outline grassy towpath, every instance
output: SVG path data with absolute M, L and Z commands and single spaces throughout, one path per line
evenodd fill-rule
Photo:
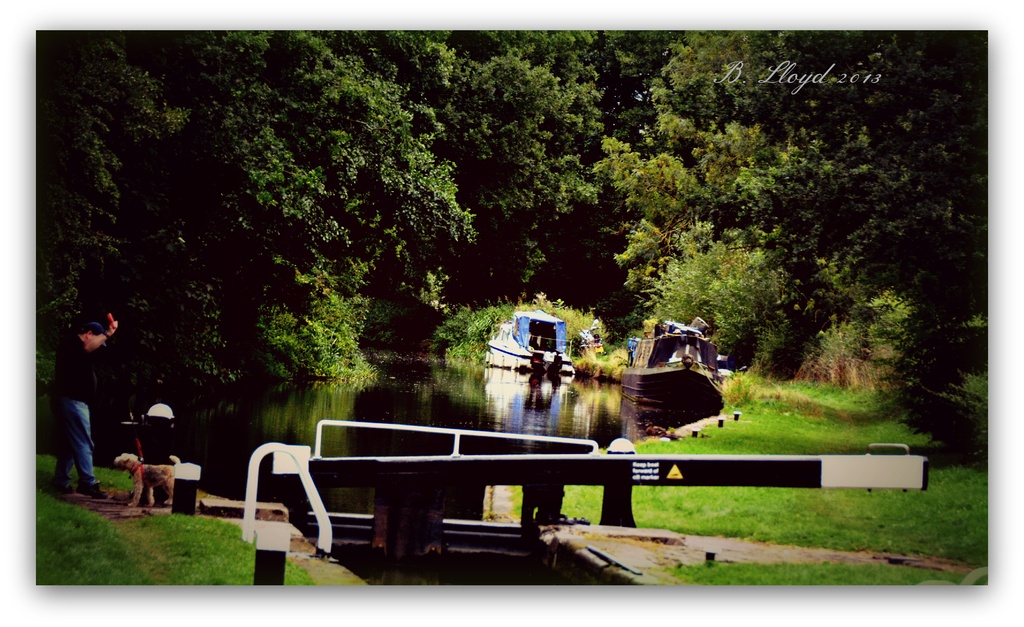
M 128 508 L 123 504 L 132 483 L 124 472 L 96 467 L 97 477 L 113 498 L 97 511 L 82 497 L 61 498 L 50 485 L 54 464 L 53 456 L 36 455 L 36 585 L 97 585 L 252 586 L 255 566 L 255 545 L 243 541 L 237 523 L 205 516 L 166 515 L 170 508 Z M 285 585 L 363 585 L 362 581 L 341 567 L 327 568 L 320 560 L 291 558 L 286 562 Z
M 728 417 L 722 428 L 707 425 L 697 438 L 685 437 L 669 441 L 653 439 L 636 444 L 638 454 L 864 454 L 871 443 L 905 443 L 913 454 L 929 457 L 929 483 L 926 491 L 815 490 L 778 488 L 678 488 L 636 487 L 633 492 L 633 513 L 638 526 L 669 530 L 683 535 L 716 536 L 783 545 L 857 552 L 885 553 L 938 558 L 972 569 L 988 566 L 988 474 L 984 466 L 964 464 L 946 454 L 942 446 L 893 419 L 878 395 L 812 385 L 759 383 L 735 406 L 727 407 Z M 564 514 L 596 520 L 600 518 L 601 488 L 579 486 L 566 488 Z M 730 419 L 733 408 L 741 411 L 740 421 Z

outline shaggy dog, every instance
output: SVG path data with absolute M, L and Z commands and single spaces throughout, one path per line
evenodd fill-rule
M 154 465 L 141 463 L 137 455 L 127 453 L 118 456 L 114 461 L 115 468 L 125 470 L 132 476 L 134 483 L 132 499 L 128 505 L 134 507 L 139 505 L 141 495 L 145 488 L 148 506 L 154 505 L 153 487 L 162 487 L 166 492 L 168 496 L 166 504 L 170 506 L 173 502 L 174 480 L 174 465 Z M 175 456 L 169 456 L 170 460 L 176 464 L 180 463 L 180 459 Z

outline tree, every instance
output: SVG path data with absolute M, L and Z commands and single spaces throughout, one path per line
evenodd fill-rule
M 787 321 L 787 344 L 797 349 L 771 360 L 782 374 L 793 372 L 818 333 L 871 309 L 865 303 L 882 294 L 896 295 L 909 312 L 898 332 L 905 399 L 917 425 L 950 442 L 958 440 L 943 394 L 967 373 L 985 371 L 984 336 L 987 315 L 985 266 L 986 38 L 984 33 L 898 32 L 733 32 L 686 34 L 685 45 L 677 47 L 654 94 L 664 151 L 649 157 L 621 142 L 606 142 L 608 155 L 601 165 L 642 219 L 621 259 L 628 265 L 637 287 L 648 287 L 678 254 L 672 239 L 702 221 L 713 223 L 716 238 L 737 229 L 745 233 L 745 241 L 765 251 L 787 277 L 779 308 Z
M 458 57 L 448 100 L 438 113 L 446 132 L 436 145 L 440 156 L 456 165 L 455 177 L 459 202 L 474 214 L 473 227 L 478 236 L 472 244 L 457 248 L 458 264 L 452 264 L 447 292 L 454 302 L 481 302 L 517 296 L 525 290 L 549 285 L 548 268 L 571 242 L 572 232 L 562 225 L 575 209 L 593 202 L 596 190 L 580 158 L 579 146 L 599 130 L 593 73 L 580 56 L 589 41 L 589 33 L 453 33 L 449 44 Z
M 147 222 L 165 197 L 165 163 L 158 155 L 187 122 L 187 111 L 166 104 L 159 81 L 129 61 L 125 37 L 116 33 L 72 33 L 40 32 L 37 38 L 38 68 L 37 255 L 36 272 L 37 347 L 40 351 L 40 380 L 49 379 L 49 359 L 60 332 L 83 319 L 102 320 L 110 310 L 127 319 L 122 335 L 145 343 L 145 333 L 135 324 L 127 304 L 136 292 L 140 266 L 136 246 L 146 247 L 153 268 L 173 267 L 181 260 L 174 252 L 174 227 L 148 231 L 144 239 L 135 239 L 139 225 Z

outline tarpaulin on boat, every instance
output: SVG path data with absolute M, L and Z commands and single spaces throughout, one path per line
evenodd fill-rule
M 539 310 L 527 312 L 526 311 L 514 312 L 514 324 L 517 343 L 526 348 L 563 352 L 566 350 L 567 334 L 565 321 Z
M 687 353 L 685 346 L 692 346 L 695 361 L 705 365 L 713 370 L 717 369 L 717 349 L 715 345 L 700 337 L 695 334 L 665 334 L 657 337 L 640 340 L 634 356 L 634 364 L 641 367 L 655 367 L 680 361 L 683 354 Z

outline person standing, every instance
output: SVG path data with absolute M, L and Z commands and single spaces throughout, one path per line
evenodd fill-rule
M 54 481 L 57 490 L 66 494 L 73 491 L 70 485 L 72 465 L 77 468 L 78 476 L 77 492 L 95 499 L 105 499 L 109 496 L 100 489 L 99 483 L 94 474 L 93 459 L 94 445 L 91 434 L 90 407 L 96 400 L 97 388 L 97 379 L 95 371 L 96 353 L 117 330 L 118 323 L 111 314 L 107 314 L 108 324 L 106 329 L 98 322 L 85 323 L 77 331 L 62 339 L 56 354 L 54 389 L 51 398 L 51 404 L 58 432 L 58 450 Z

